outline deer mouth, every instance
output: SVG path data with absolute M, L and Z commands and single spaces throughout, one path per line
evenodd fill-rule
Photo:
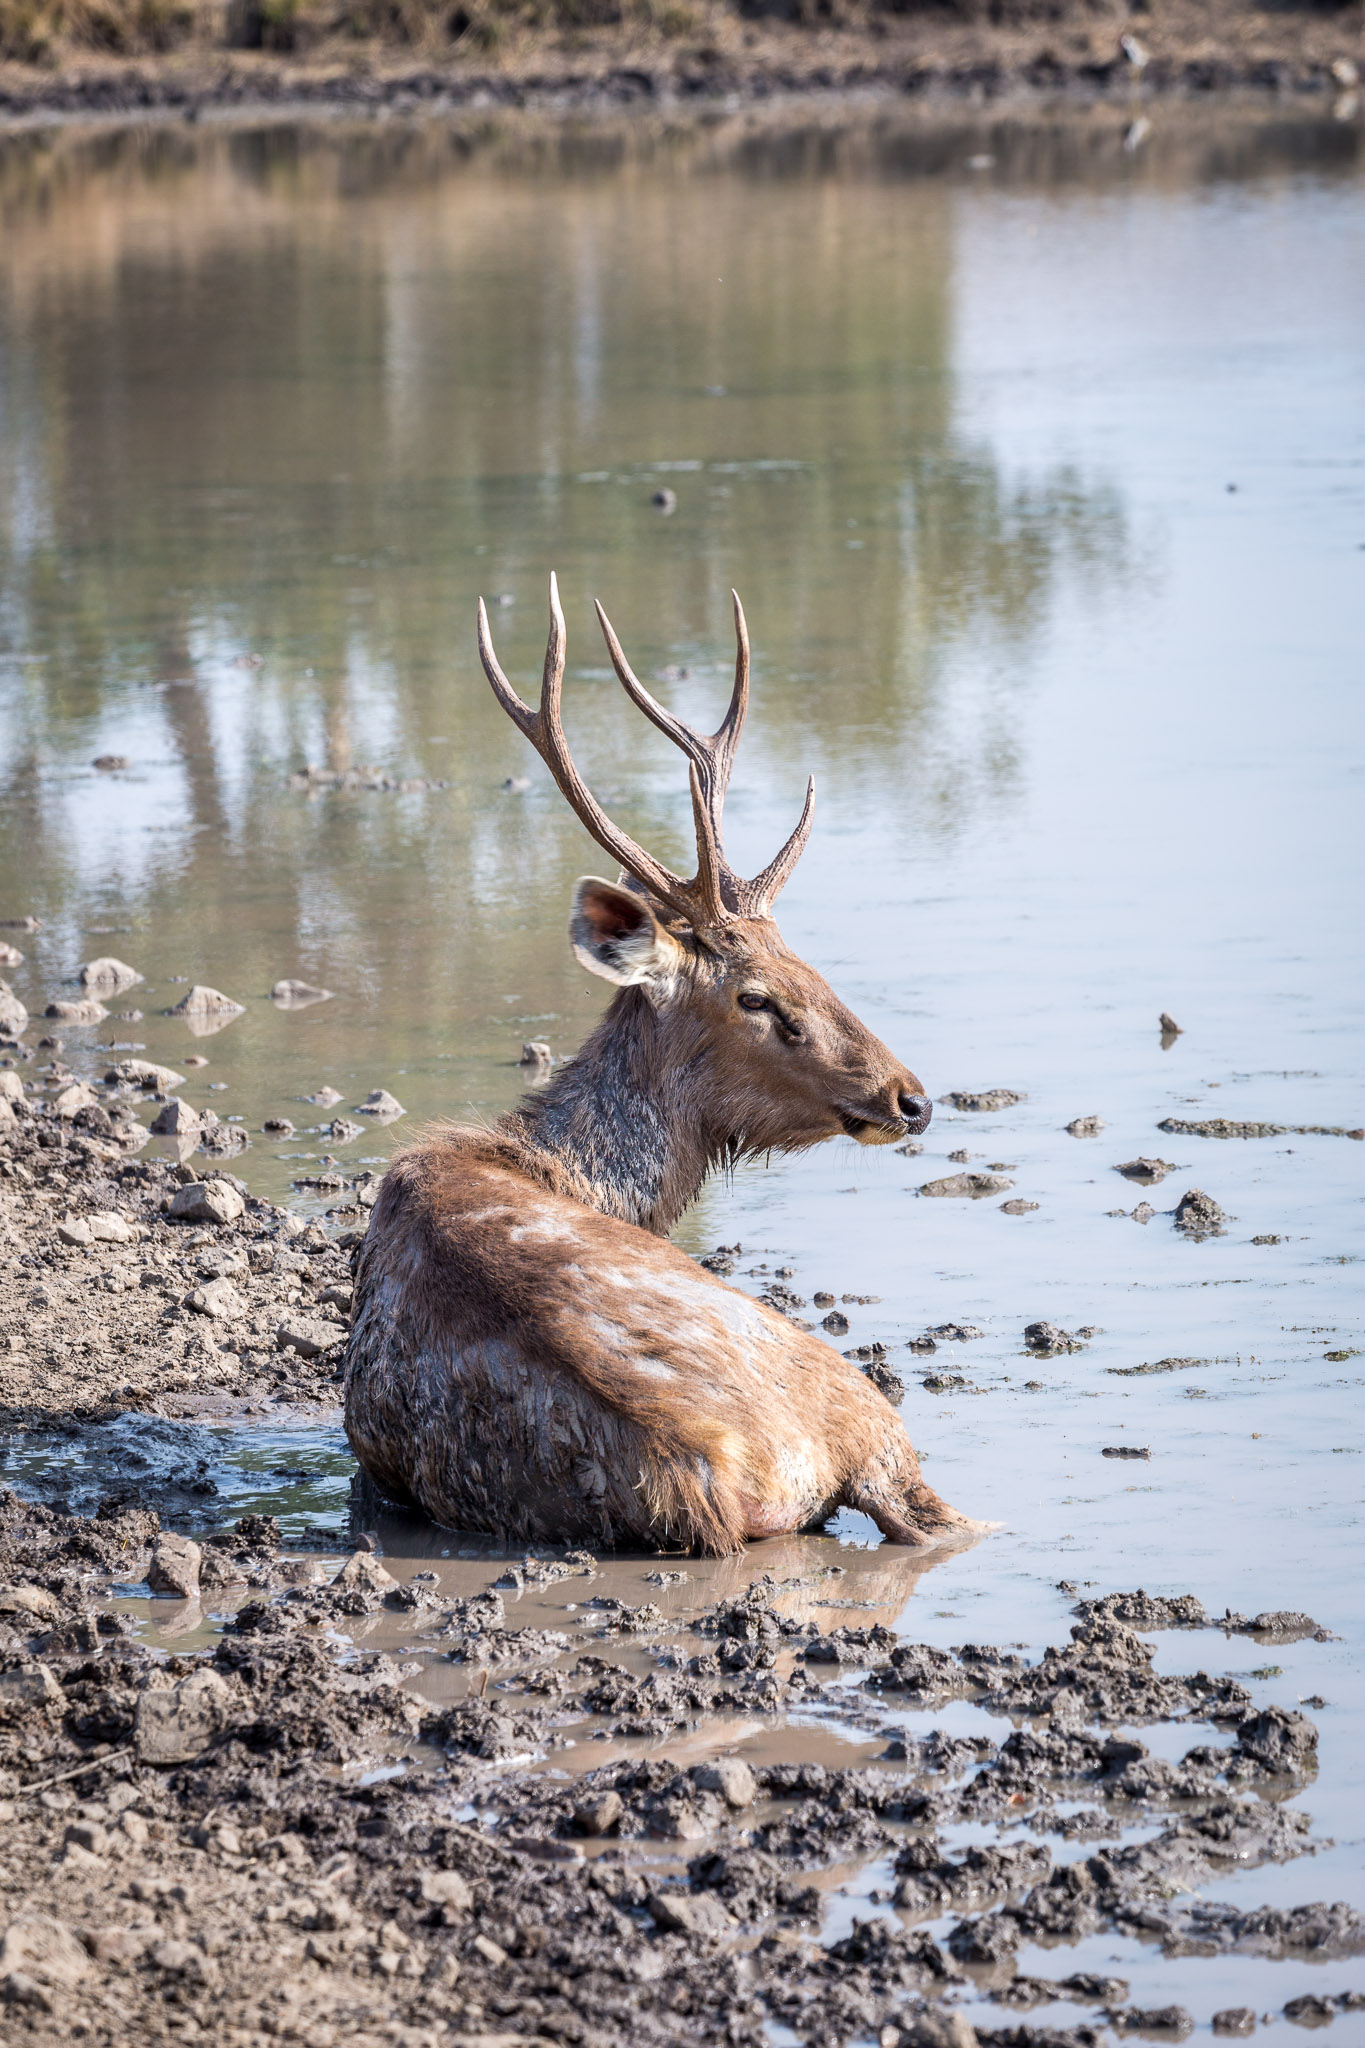
M 872 1119 L 838 1107 L 836 1113 L 844 1133 L 861 1144 L 870 1146 L 889 1144 L 905 1137 L 908 1126 L 903 1119 Z

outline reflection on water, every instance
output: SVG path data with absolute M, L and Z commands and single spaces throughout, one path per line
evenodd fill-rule
M 669 745 L 624 705 L 589 620 L 600 592 L 640 672 L 703 728 L 728 690 L 728 586 L 743 592 L 755 644 L 755 703 L 729 810 L 736 866 L 754 870 L 788 831 L 808 769 L 821 785 L 815 838 L 783 900 L 784 931 L 923 1078 L 939 1104 L 919 1156 L 835 1146 L 713 1188 L 678 1233 L 687 1246 L 741 1243 L 740 1285 L 786 1264 L 800 1293 L 856 1297 L 848 1344 L 885 1343 L 932 1483 L 1002 1532 L 921 1572 L 850 1517 L 793 1552 L 846 1565 L 839 1595 L 935 1644 L 1062 1642 L 1078 1590 L 1196 1591 L 1211 1611 L 1309 1610 L 1339 1639 L 1286 1645 L 1256 1705 L 1322 1698 L 1317 1857 L 1217 1887 L 1256 1900 L 1364 1899 L 1359 1236 L 1362 1146 L 1315 1134 L 1226 1142 L 1158 1130 L 1167 1118 L 1359 1127 L 1360 579 L 1365 526 L 1365 231 L 1359 126 L 1161 112 L 1143 141 L 1109 110 L 1053 128 L 718 116 L 670 126 L 445 123 L 22 135 L 0 146 L 0 913 L 45 919 L 8 978 L 36 1013 L 86 957 L 114 952 L 148 976 L 104 1026 L 63 1032 L 78 1069 L 112 1036 L 190 1075 L 182 1093 L 253 1130 L 240 1170 L 276 1197 L 323 1150 L 321 1084 L 349 1107 L 383 1084 L 410 1114 L 343 1147 L 349 1164 L 380 1160 L 425 1114 L 497 1113 L 518 1093 L 523 1040 L 571 1049 L 602 1004 L 563 943 L 571 879 L 602 864 L 487 693 L 473 649 L 474 598 L 485 592 L 509 673 L 539 671 L 546 571 L 558 568 L 570 625 L 567 718 L 577 754 L 624 827 L 673 862 L 690 842 L 685 792 Z M 223 1503 L 336 1522 L 352 1503 L 340 1439 L 268 1424 L 219 1436 L 208 1470 Z M 1109 1935 L 1073 1961 L 1131 1975 L 1139 2003 L 1270 2004 L 1316 1987 L 1313 1965 L 1174 1961 Z M 384 1521 L 384 1549 L 486 1583 L 487 1547 Z M 1001 1173 L 1030 1210 L 914 1198 L 917 1186 L 966 1165 Z M 178 976 L 211 983 L 248 1007 L 210 1039 L 160 1015 L 184 992 Z M 1227 1233 L 1190 1245 L 1168 1214 L 1188 1186 L 1221 1202 Z M 1154 1154 L 1176 1161 L 1142 1226 L 1119 1163 Z M 1040 1360 L 1021 1341 L 1034 1319 L 1096 1331 L 1083 1350 Z M 290 788 L 302 764 L 443 788 Z M 947 1321 L 985 1332 L 924 1359 L 906 1341 Z M 681 1594 L 789 1564 L 768 1544 Z M 266 1000 L 282 975 L 337 992 L 299 1011 Z M 949 1088 L 1017 1092 L 999 1112 L 953 1111 Z M 1157 1638 L 1158 1668 L 1188 1669 L 1189 1641 Z M 623 1597 L 650 1598 L 639 1560 L 621 1562 Z M 1133 1374 L 1169 1357 L 1201 1359 L 1198 1373 Z M 42 1454 L 84 1486 L 73 1444 Z

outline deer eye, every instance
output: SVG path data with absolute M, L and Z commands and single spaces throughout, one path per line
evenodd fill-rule
M 746 1011 L 755 1012 L 760 1012 L 770 1007 L 767 997 L 758 993 L 746 991 L 739 994 L 738 999 L 739 1006 Z

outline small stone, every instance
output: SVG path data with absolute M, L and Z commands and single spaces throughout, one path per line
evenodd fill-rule
M 74 1082 L 66 1085 L 53 1097 L 51 1107 L 60 1118 L 74 1118 L 80 1110 L 95 1107 L 99 1101 L 93 1089 L 83 1082 Z
M 1256 2025 L 1256 2016 L 1253 2009 L 1246 2007 L 1223 2009 L 1213 2015 L 1211 2024 L 1214 2034 L 1235 2037 L 1245 2037 L 1254 2033 Z
M 288 1118 L 267 1118 L 263 1123 L 262 1127 L 263 1133 L 283 1138 L 294 1136 L 295 1126 Z
M 978 2048 L 978 2035 L 963 2013 L 956 2011 L 930 2011 L 912 2019 L 895 2029 L 898 2048 Z
M 624 1804 L 619 1794 L 612 1789 L 583 1801 L 574 1808 L 573 1825 L 580 1834 L 591 1837 L 601 1837 L 611 1832 L 619 1823 L 625 1811 Z
M 26 1584 L 0 1586 L 0 1616 L 20 1617 L 50 1624 L 59 1620 L 62 1610 L 60 1604 L 52 1593 L 43 1588 Z
M 676 512 L 678 500 L 674 491 L 667 487 L 660 487 L 652 493 L 650 502 L 652 507 L 666 517 Z
M 383 1594 L 395 1588 L 398 1583 L 382 1564 L 372 1550 L 356 1550 L 330 1582 L 335 1589 Z
M 1102 1456 L 1109 1459 L 1126 1460 L 1150 1460 L 1151 1453 L 1149 1447 L 1129 1446 L 1111 1446 L 1102 1448 Z
M 319 1317 L 295 1314 L 282 1318 L 276 1329 L 276 1346 L 281 1350 L 292 1348 L 302 1358 L 316 1358 L 345 1341 L 347 1332 L 343 1326 L 332 1320 Z
M 83 1217 L 68 1215 L 57 1224 L 57 1234 L 60 1241 L 72 1247 L 88 1246 L 93 1242 L 89 1221 Z
M 1226 1214 L 1215 1200 L 1201 1190 L 1191 1189 L 1184 1194 L 1177 1206 L 1174 1219 L 1175 1227 L 1194 1240 L 1225 1234 Z
M 134 1741 L 138 1760 L 149 1765 L 170 1765 L 191 1761 L 201 1755 L 227 1721 L 232 1697 L 229 1687 L 217 1672 L 204 1667 L 175 1686 L 144 1690 L 139 1697 L 134 1720 Z
M 1172 1162 L 1141 1156 L 1116 1166 L 1114 1170 L 1126 1178 L 1144 1185 L 1157 1185 L 1170 1173 L 1178 1169 Z
M 833 1309 L 822 1318 L 821 1327 L 832 1335 L 846 1334 L 850 1328 L 848 1316 L 838 1309 Z
M 125 1058 L 106 1070 L 105 1081 L 110 1087 L 122 1083 L 135 1085 L 147 1091 L 167 1092 L 183 1084 L 184 1076 L 168 1067 L 137 1058 Z
M 301 980 L 287 978 L 276 981 L 270 992 L 270 998 L 278 1007 L 291 1009 L 300 1008 L 331 999 L 333 992 L 325 988 L 309 984 Z
M 15 1101 L 25 1100 L 26 1096 L 23 1082 L 20 1076 L 11 1069 L 0 1069 L 0 1099 Z
M 420 1895 L 424 1902 L 442 1907 L 449 1914 L 461 1914 L 469 1911 L 473 1904 L 473 1895 L 469 1883 L 459 1872 L 452 1870 L 437 1870 L 423 1873 L 420 1882 Z
M 1179 1026 L 1169 1013 L 1163 1011 L 1159 1017 L 1159 1028 L 1163 1037 L 1172 1039 L 1183 1034 L 1183 1027 Z
M 194 1312 L 215 1320 L 230 1320 L 245 1315 L 248 1305 L 227 1276 L 220 1276 L 195 1289 L 189 1297 L 187 1306 Z
M 316 1106 L 324 1108 L 331 1107 L 343 1099 L 341 1093 L 328 1085 L 323 1085 L 303 1099 Z
M 1008 1089 L 996 1088 L 982 1091 L 954 1091 L 942 1098 L 943 1102 L 960 1111 L 975 1113 L 992 1112 L 1020 1103 L 1026 1099 L 1024 1095 Z
M 348 1143 L 363 1135 L 365 1127 L 341 1116 L 333 1120 L 327 1128 L 327 1135 L 335 1142 Z
M 109 773 L 126 771 L 130 766 L 129 758 L 116 753 L 108 753 L 94 758 L 91 765 L 96 770 L 103 773 Z
M 166 1530 L 157 1539 L 148 1573 L 148 1582 L 153 1592 L 185 1599 L 196 1597 L 198 1593 L 202 1554 L 200 1546 L 182 1535 Z
M 664 1930 L 702 1939 L 719 1939 L 733 1932 L 736 1922 L 713 1892 L 703 1892 L 695 1895 L 679 1891 L 653 1894 L 647 1900 L 648 1909 L 657 1926 Z
M 162 1106 L 150 1126 L 152 1134 L 156 1136 L 184 1135 L 197 1137 L 203 1129 L 205 1119 L 194 1107 L 177 1096 L 171 1096 Z
M 224 1225 L 235 1221 L 243 1215 L 245 1208 L 243 1197 L 231 1183 L 222 1179 L 214 1179 L 204 1182 L 194 1182 L 181 1187 L 172 1199 L 169 1215 L 177 1220 Z
M 922 1197 L 979 1199 L 1006 1191 L 1014 1184 L 1009 1178 L 984 1172 L 963 1172 L 942 1178 L 921 1185 L 918 1191 Z
M 482 1934 L 476 1934 L 473 1939 L 471 1946 L 476 1953 L 492 1967 L 499 1967 L 507 1962 L 507 1953 L 497 1942 Z
M 695 1766 L 691 1773 L 692 1780 L 700 1789 L 718 1792 L 733 1811 L 740 1811 L 754 1804 L 757 1793 L 757 1786 L 753 1771 L 747 1762 L 738 1757 L 723 1757 Z
M 519 1064 L 524 1067 L 549 1068 L 553 1063 L 553 1056 L 549 1044 L 543 1041 L 531 1041 L 523 1044 Z
M 54 1001 L 47 1006 L 44 1012 L 46 1018 L 74 1026 L 82 1026 L 96 1024 L 107 1018 L 108 1012 L 104 1005 L 95 999 L 83 999 L 74 1001 Z
M 1047 1321 L 1040 1320 L 1025 1326 L 1024 1340 L 1030 1350 L 1039 1355 L 1054 1355 L 1079 1351 L 1084 1340 L 1079 1332 L 1075 1333 L 1068 1332 Z
M 118 994 L 142 982 L 144 978 L 140 972 L 129 965 L 111 956 L 103 956 L 81 965 L 77 978 L 84 987 L 104 993 Z
M 1075 1138 L 1087 1138 L 1097 1136 L 1105 1127 L 1105 1121 L 1096 1114 L 1074 1118 L 1066 1127 L 1067 1133 Z
M 393 1095 L 383 1088 L 376 1088 L 370 1092 L 363 1103 L 357 1106 L 356 1114 L 385 1120 L 403 1116 L 407 1113 Z
M 187 1018 L 228 1017 L 243 1014 L 245 1007 L 210 986 L 194 984 L 168 1014 Z
M 7 942 L 0 942 L 0 966 L 11 968 L 21 965 L 25 957 L 23 953 L 15 946 Z
M 82 1980 L 91 1968 L 87 1951 L 63 1922 L 47 1914 L 29 1913 L 14 1919 L 0 1936 L 0 1982 L 16 1974 L 52 1988 L 69 1989 Z
M 41 1708 L 66 1699 L 49 1665 L 34 1660 L 0 1672 L 0 1704 L 13 1704 Z
M 107 1830 L 99 1822 L 84 1820 L 67 1824 L 64 1833 L 64 1846 L 74 1846 L 93 1858 L 107 1857 L 110 1847 L 110 1838 Z
M 1038 1210 L 1039 1203 L 1018 1198 L 1013 1198 L 1003 1202 L 1000 1206 L 1002 1213 L 1013 1216 L 1023 1215 Z

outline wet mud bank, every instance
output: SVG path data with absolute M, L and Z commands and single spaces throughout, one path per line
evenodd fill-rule
M 1281 1907 L 1198 1896 L 1222 1876 L 1310 1855 L 1318 1730 L 1296 1707 L 1257 1708 L 1234 1676 L 1154 1673 L 1152 1631 L 1177 1629 L 1199 1663 L 1217 1663 L 1206 1630 L 1236 1625 L 1267 1645 L 1321 1633 L 1310 1616 L 1266 1614 L 1210 1624 L 1199 1602 L 1123 1594 L 1075 1604 L 1069 1638 L 1034 1664 L 1006 1646 L 907 1644 L 886 1627 L 834 1622 L 833 1574 L 744 1573 L 715 1605 L 671 1594 L 688 1575 L 574 1553 L 477 1568 L 478 1590 L 452 1595 L 452 1568 L 392 1574 L 375 1551 L 291 1559 L 270 1517 L 247 1517 L 199 1545 L 161 1530 L 155 1513 L 106 1501 L 92 1518 L 69 1515 L 0 1495 L 0 1809 L 4 1818 L 0 2031 L 14 2040 L 288 2039 L 306 2042 L 768 2042 L 775 2022 L 796 2042 L 1076 2048 L 1133 2032 L 1178 2040 L 1212 2013 L 1136 2005 L 1125 1976 L 1071 1961 L 1067 1949 L 1101 1932 L 1157 1945 L 1170 1957 L 1310 1958 L 1323 1966 L 1316 2018 L 1365 2008 L 1365 1996 L 1330 1975 L 1365 1952 L 1365 1917 L 1340 1901 Z M 854 1764 L 772 1759 L 799 1718 L 811 1753 L 837 1729 Z M 874 1867 L 869 1915 L 838 1915 L 841 1884 Z M 518 1601 L 558 1608 L 559 1630 L 517 1625 Z M 632 1576 L 670 1604 L 600 1592 Z M 1154 1753 L 1169 1728 L 1179 1760 Z
M 1245 1657 L 1333 1639 L 1307 1612 L 1210 1613 L 1199 1598 L 1059 1588 L 1070 1617 L 1041 1656 L 1011 1644 L 906 1641 L 895 1625 L 923 1564 L 907 1552 L 868 1552 L 855 1570 L 818 1541 L 759 1546 L 737 1560 L 505 1556 L 437 1530 L 416 1541 L 358 1488 L 321 1528 L 233 1510 L 199 1436 L 225 1415 L 264 1430 L 283 1414 L 333 1420 L 350 1259 L 367 1211 L 350 1186 L 328 1231 L 256 1198 L 201 1159 L 148 1158 L 17 1096 L 3 1135 L 6 1453 L 65 1429 L 89 1453 L 68 1473 L 52 1458 L 0 1495 L 0 2038 L 48 2041 L 297 2040 L 311 2045 L 606 2042 L 855 2043 L 1078 2048 L 1128 2035 L 1177 2040 L 1215 2013 L 1196 1976 L 1185 2004 L 1144 2005 L 1123 1968 L 1095 1965 L 1097 1937 L 1195 1966 L 1224 1958 L 1319 1966 L 1322 1989 L 1296 1999 L 1314 2025 L 1360 2009 L 1365 1919 L 1349 1901 L 1220 1895 L 1228 1876 L 1298 1862 L 1326 1845 L 1311 1808 L 1320 1744 L 1310 1699 L 1265 1700 Z M 1241 2032 L 1256 2015 L 1219 2005 L 1221 2031 Z

